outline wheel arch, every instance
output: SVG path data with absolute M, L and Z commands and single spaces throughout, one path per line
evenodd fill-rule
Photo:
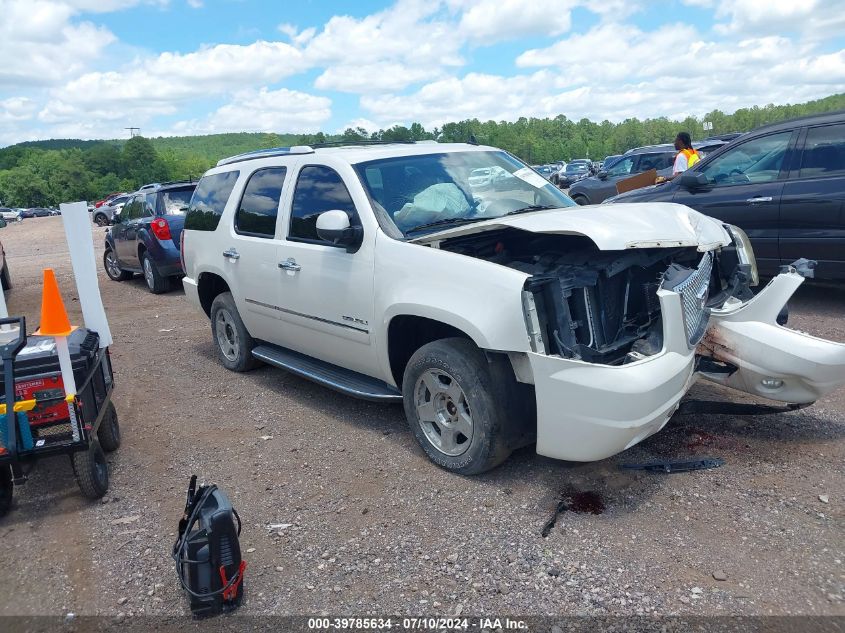
M 217 296 L 225 292 L 230 292 L 230 287 L 223 277 L 215 273 L 206 272 L 200 274 L 197 279 L 198 293 L 201 306 L 206 315 L 210 317 L 212 303 Z
M 397 314 L 391 318 L 387 326 L 387 353 L 391 374 L 397 386 L 401 388 L 405 368 L 412 355 L 422 346 L 434 341 L 446 338 L 461 338 L 469 340 L 482 349 L 478 342 L 465 329 L 438 319 L 411 314 Z

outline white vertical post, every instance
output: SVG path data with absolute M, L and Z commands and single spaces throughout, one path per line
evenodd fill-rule
M 99 336 L 99 344 L 101 348 L 107 347 L 113 341 L 99 290 L 97 275 L 97 265 L 91 231 L 91 223 L 86 202 L 62 203 L 60 208 L 73 268 L 80 303 L 82 310 L 85 327 L 97 332 Z

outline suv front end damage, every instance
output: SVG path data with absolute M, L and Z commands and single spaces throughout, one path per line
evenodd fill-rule
M 826 341 L 778 325 L 776 320 L 803 277 L 792 268 L 777 277 L 755 297 L 748 287 L 757 281 L 756 268 L 746 236 L 736 227 L 725 226 L 731 243 L 703 250 L 687 246 L 670 248 L 648 247 L 623 251 L 600 251 L 575 237 L 521 236 L 500 232 L 443 242 L 441 248 L 488 259 L 529 274 L 523 292 L 523 306 L 531 350 L 527 356 L 537 404 L 537 452 L 550 457 L 576 461 L 600 460 L 626 449 L 663 428 L 699 376 L 748 393 L 791 404 L 807 404 L 845 383 L 845 345 Z

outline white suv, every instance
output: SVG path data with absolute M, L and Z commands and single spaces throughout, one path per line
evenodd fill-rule
M 403 401 L 411 430 L 434 463 L 464 475 L 482 472 L 504 461 L 514 448 L 534 442 L 538 453 L 560 459 L 586 461 L 602 459 L 630 447 L 664 427 L 697 377 L 770 399 L 802 406 L 845 383 L 845 346 L 785 328 L 776 321 L 804 276 L 791 266 L 755 295 L 756 265 L 745 233 L 677 204 L 637 204 L 579 208 L 558 189 L 508 153 L 488 146 L 428 143 L 263 150 L 223 160 L 204 175 L 193 196 L 182 233 L 186 296 L 210 318 L 220 362 L 233 371 L 246 371 L 262 360 L 351 395 L 372 400 Z M 508 173 L 494 188 L 473 188 L 471 180 L 483 169 Z

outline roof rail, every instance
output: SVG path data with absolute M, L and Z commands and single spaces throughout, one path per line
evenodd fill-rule
M 417 142 L 413 140 L 382 140 L 360 139 L 362 140 L 344 141 L 331 141 L 313 144 L 313 148 L 328 148 L 333 147 L 356 146 L 378 145 L 401 144 L 414 144 Z
M 217 166 L 221 166 L 233 163 L 249 160 L 271 157 L 299 154 L 309 154 L 315 152 L 311 146 L 301 145 L 300 146 L 280 147 L 256 150 L 221 159 L 217 162 Z

